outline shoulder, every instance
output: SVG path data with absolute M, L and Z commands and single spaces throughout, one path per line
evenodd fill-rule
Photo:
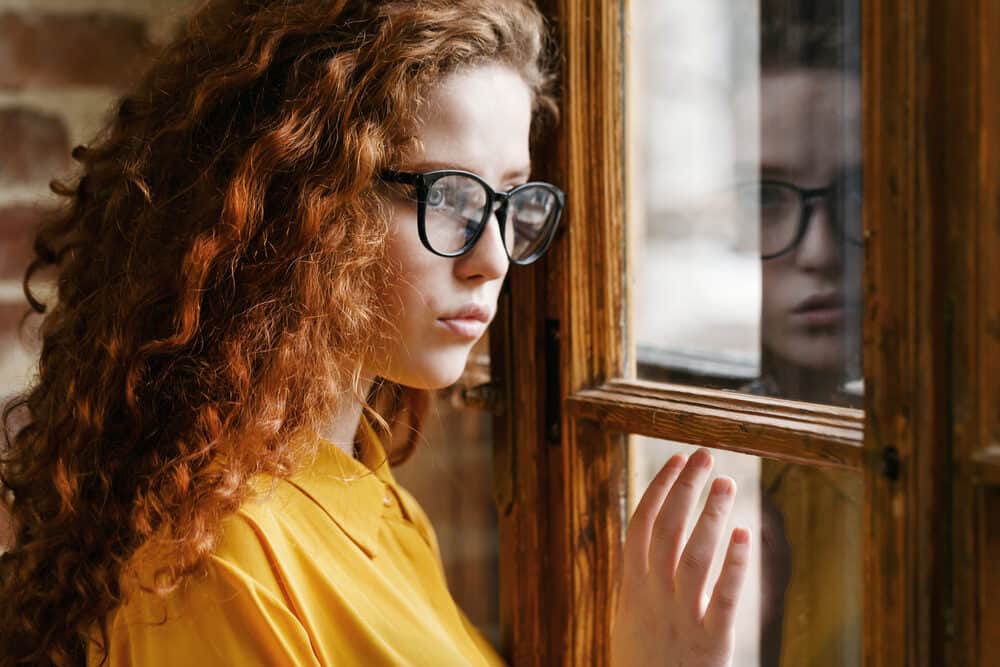
M 176 589 L 164 596 L 138 586 L 129 592 L 123 605 L 108 618 L 109 666 L 194 664 L 205 665 L 265 665 L 272 664 L 311 665 L 316 663 L 310 639 L 288 599 L 275 562 L 275 540 L 283 540 L 292 533 L 282 524 L 280 512 L 269 511 L 269 506 L 282 499 L 277 492 L 274 497 L 250 504 L 222 521 L 218 546 L 199 571 L 183 579 Z

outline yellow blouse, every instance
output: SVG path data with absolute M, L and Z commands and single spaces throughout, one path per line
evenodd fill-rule
M 267 482 L 264 493 L 224 521 L 221 539 L 204 576 L 193 577 L 165 599 L 138 591 L 109 620 L 110 666 L 227 665 L 237 666 L 320 665 L 460 665 L 493 666 L 505 664 L 490 645 L 459 609 L 448 591 L 436 538 L 426 514 L 411 495 L 394 481 L 381 444 L 373 437 L 358 461 L 326 442 L 314 464 L 287 481 Z M 91 649 L 88 665 L 100 664 L 96 648 Z
M 838 667 L 862 664 L 862 627 L 863 559 L 862 540 L 864 485 L 860 476 L 845 471 L 808 468 L 764 459 L 762 469 L 763 488 L 783 516 L 785 534 L 791 549 L 791 577 L 785 594 L 781 654 L 781 666 Z

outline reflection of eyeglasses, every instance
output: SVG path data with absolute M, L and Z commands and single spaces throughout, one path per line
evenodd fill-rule
M 804 237 L 818 202 L 825 201 L 832 227 L 843 243 L 856 247 L 863 246 L 862 213 L 862 180 L 859 172 L 848 172 L 826 187 L 820 188 L 803 188 L 791 183 L 775 180 L 765 180 L 738 185 L 735 190 L 736 201 L 745 219 L 759 216 L 761 227 L 761 258 L 766 260 L 778 257 L 794 249 Z
M 436 170 L 423 173 L 384 171 L 382 177 L 383 181 L 413 185 L 416 190 L 419 236 L 424 246 L 434 254 L 446 257 L 457 257 L 470 251 L 484 231 L 492 215 L 496 214 L 507 256 L 513 263 L 523 265 L 530 264 L 543 254 L 552 240 L 565 204 L 565 194 L 553 185 L 542 182 L 529 182 L 505 192 L 496 192 L 480 177 L 473 173 L 456 170 Z

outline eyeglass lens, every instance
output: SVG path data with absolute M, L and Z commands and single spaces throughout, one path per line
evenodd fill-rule
M 482 183 L 468 176 L 453 174 L 437 178 L 428 188 L 425 209 L 425 232 L 429 243 L 436 252 L 454 254 L 468 249 L 469 244 L 478 236 L 483 225 L 488 224 L 498 204 L 494 203 L 491 212 L 485 209 L 489 196 Z M 504 209 L 504 244 L 509 257 L 515 261 L 527 259 L 541 250 L 558 215 L 556 194 L 543 186 L 529 186 L 513 190 Z
M 761 255 L 765 257 L 776 255 L 790 249 L 804 232 L 803 225 L 811 224 L 810 218 L 823 199 L 831 223 L 845 242 L 855 246 L 862 245 L 862 195 L 859 179 L 847 177 L 838 180 L 824 196 L 805 197 L 794 185 L 774 182 L 753 183 L 740 186 L 737 192 L 737 201 L 744 219 L 753 219 L 759 215 L 761 234 Z

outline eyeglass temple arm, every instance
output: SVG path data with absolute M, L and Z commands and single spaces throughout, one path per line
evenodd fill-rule
M 384 170 L 381 175 L 381 178 L 386 181 L 412 185 L 419 185 L 422 181 L 422 175 L 420 174 L 408 172 L 400 172 L 392 170 Z

